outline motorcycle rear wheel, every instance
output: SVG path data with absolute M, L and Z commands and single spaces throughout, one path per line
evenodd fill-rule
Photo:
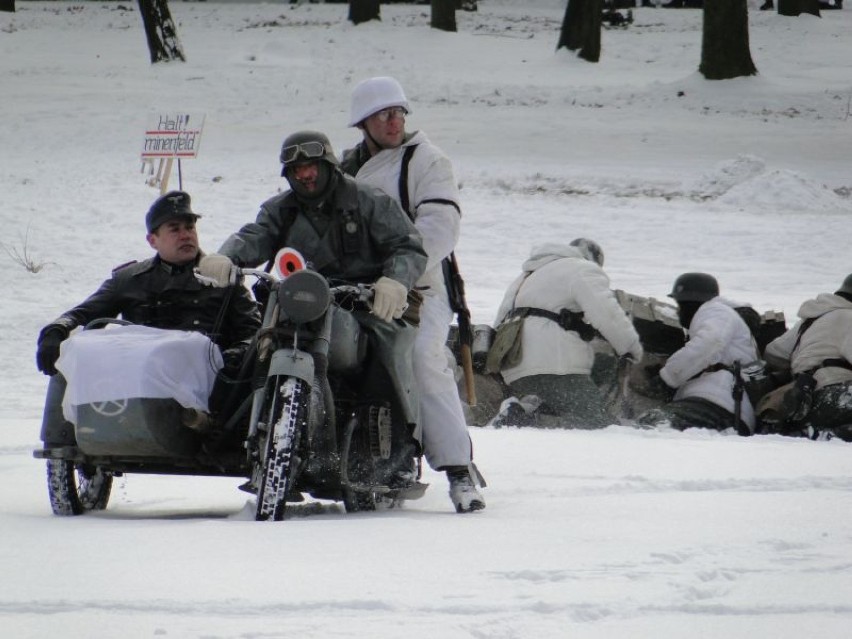
M 281 521 L 284 516 L 287 495 L 295 484 L 297 468 L 293 461 L 299 446 L 302 428 L 305 420 L 306 404 L 309 399 L 309 389 L 303 380 L 293 377 L 278 376 L 271 378 L 271 390 L 266 419 L 268 433 L 264 447 L 266 452 L 262 459 L 262 469 L 258 490 L 257 505 L 255 517 L 257 521 Z
M 113 476 L 103 472 L 101 467 L 85 468 L 67 460 L 49 459 L 47 463 L 47 479 L 50 502 L 54 515 L 71 516 L 81 515 L 89 511 L 102 510 L 106 508 L 112 488 Z
M 356 420 L 348 425 L 344 438 L 342 456 L 345 461 L 342 468 L 344 483 L 353 482 L 360 485 L 369 485 L 375 481 L 375 465 L 372 461 L 372 453 L 368 433 Z M 379 494 L 373 491 L 356 490 L 344 484 L 343 493 L 343 502 L 346 513 L 376 510 L 379 498 Z

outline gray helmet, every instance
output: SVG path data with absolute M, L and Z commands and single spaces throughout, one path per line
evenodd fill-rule
M 570 244 L 578 249 L 585 259 L 595 262 L 598 266 L 602 267 L 604 263 L 604 254 L 602 249 L 599 244 L 592 240 L 585 238 L 575 238 Z
M 852 295 L 852 274 L 849 274 L 844 280 L 840 288 L 836 292 L 836 294 L 841 294 Z
M 684 273 L 675 280 L 672 291 L 669 296 L 679 302 L 688 302 L 692 301 L 703 302 L 710 300 L 719 295 L 719 286 L 717 280 L 711 275 L 704 273 Z
M 307 161 L 322 160 L 335 167 L 340 165 L 328 138 L 325 134 L 317 131 L 305 130 L 296 132 L 288 136 L 283 142 L 280 155 L 282 166 L 281 176 L 285 176 L 288 166 Z

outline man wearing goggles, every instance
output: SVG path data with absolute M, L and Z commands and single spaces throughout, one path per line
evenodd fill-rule
M 373 284 L 372 314 L 357 314 L 356 319 L 374 336 L 382 363 L 394 382 L 412 435 L 411 446 L 419 447 L 418 407 L 411 360 L 416 328 L 401 318 L 407 306 L 408 294 L 424 271 L 426 260 L 420 233 L 394 200 L 386 195 L 343 174 L 327 136 L 318 131 L 299 131 L 286 137 L 281 150 L 282 173 L 292 189 L 263 202 L 255 222 L 245 225 L 225 241 L 217 255 L 207 256 L 198 266 L 202 274 L 221 283 L 226 282 L 232 265 L 255 267 L 274 258 L 279 249 L 287 247 L 299 250 L 311 269 L 330 279 Z

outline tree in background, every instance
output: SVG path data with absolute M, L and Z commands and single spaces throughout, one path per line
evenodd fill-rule
M 715 0 L 705 3 L 703 13 L 703 35 L 701 60 L 699 71 L 706 79 L 717 80 L 756 75 L 757 71 L 750 54 L 749 41 L 747 0 Z
M 431 0 L 431 20 L 430 27 L 445 31 L 456 32 L 457 28 L 455 12 L 459 4 L 458 0 Z
M 15 0 L 0 0 L 0 11 L 11 12 L 15 12 Z
M 578 51 L 579 57 L 590 62 L 598 62 L 600 57 L 601 45 L 602 0 L 569 0 L 560 32 L 560 36 L 557 46 L 557 50 L 563 47 L 573 51 Z
M 349 0 L 349 14 L 348 19 L 356 25 L 373 20 L 381 20 L 380 13 L 380 0 Z
M 185 57 L 177 35 L 176 27 L 170 13 L 167 0 L 137 0 L 140 10 L 146 35 L 152 63 L 177 60 L 185 61 Z

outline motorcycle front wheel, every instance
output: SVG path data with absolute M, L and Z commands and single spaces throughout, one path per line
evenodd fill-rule
M 261 459 L 262 467 L 258 489 L 257 506 L 255 520 L 260 521 L 279 521 L 283 519 L 286 505 L 286 496 L 296 482 L 296 470 L 294 460 L 301 436 L 302 426 L 305 421 L 306 407 L 309 400 L 309 389 L 303 380 L 294 377 L 276 376 L 270 379 L 270 395 L 265 413 L 267 434 L 264 446 L 265 453 Z
M 91 468 L 76 465 L 72 460 L 48 459 L 47 464 L 47 478 L 50 502 L 54 514 L 62 516 L 77 516 L 89 511 L 102 510 L 106 508 L 112 488 L 113 476 L 104 472 L 98 467 Z

